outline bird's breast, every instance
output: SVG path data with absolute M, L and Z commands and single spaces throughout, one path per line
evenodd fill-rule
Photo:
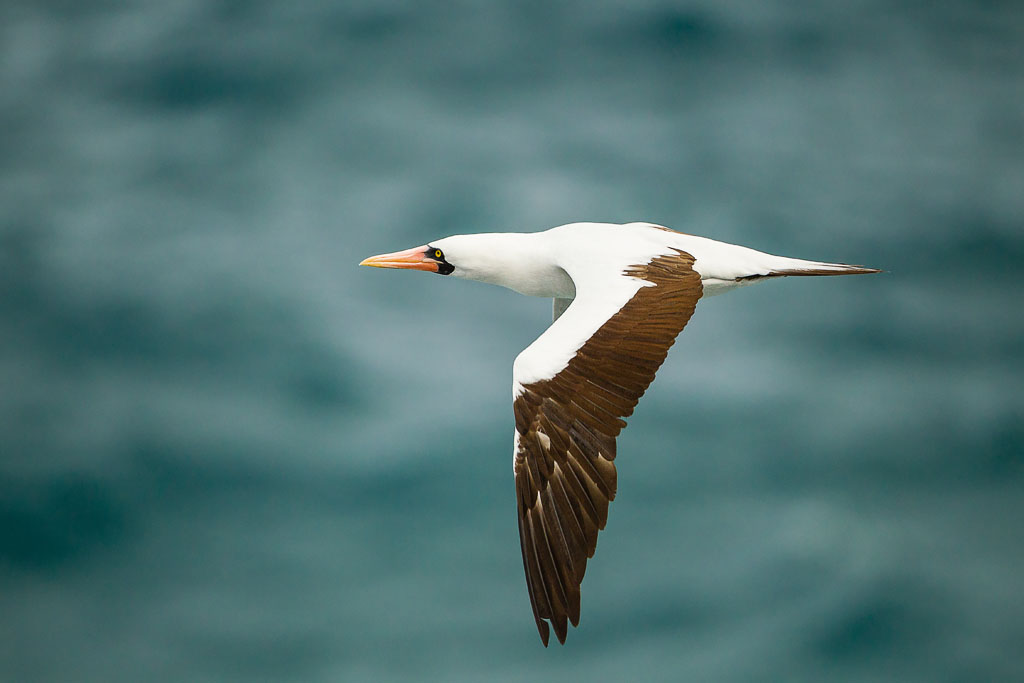
M 564 269 L 552 263 L 524 262 L 513 268 L 508 268 L 495 273 L 491 282 L 513 290 L 523 295 L 550 298 L 575 298 L 576 288 L 572 279 Z

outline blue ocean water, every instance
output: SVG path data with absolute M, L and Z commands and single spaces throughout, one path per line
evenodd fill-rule
M 586 2 L 544 3 L 15 1 L 0 7 L 0 678 L 4 681 L 772 680 L 1007 681 L 1024 680 L 1024 330 L 1020 281 L 1024 252 L 1024 12 L 1019 2 Z M 619 493 L 583 586 L 583 619 L 564 647 L 541 648 L 530 614 L 517 537 L 511 470 L 511 362 L 550 321 L 550 302 L 451 279 L 355 267 L 362 258 L 455 233 L 539 229 L 577 220 L 646 220 L 780 254 L 880 266 L 883 276 L 776 281 L 703 302 L 619 441 Z

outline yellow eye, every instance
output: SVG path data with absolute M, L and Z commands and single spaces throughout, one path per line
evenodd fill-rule
M 434 257 L 438 259 L 442 258 L 442 254 L 441 250 L 437 249 L 434 252 Z

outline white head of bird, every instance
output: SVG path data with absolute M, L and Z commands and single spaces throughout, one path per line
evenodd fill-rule
M 535 233 L 485 233 L 481 234 L 456 235 L 433 241 L 425 245 L 402 251 L 370 257 L 359 263 L 367 266 L 421 270 L 499 285 L 529 296 L 556 297 L 573 297 L 576 289 L 567 273 L 546 256 Z

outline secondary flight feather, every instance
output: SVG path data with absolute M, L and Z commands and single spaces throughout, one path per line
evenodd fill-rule
M 614 224 L 574 223 L 535 233 L 496 233 L 452 236 L 412 249 L 368 258 L 359 265 L 420 270 L 496 284 L 526 295 L 553 298 L 553 324 L 517 357 L 513 366 L 514 466 L 519 532 L 527 587 L 537 628 L 546 647 L 552 627 L 560 643 L 565 641 L 568 624 L 579 625 L 580 589 L 588 560 L 595 554 L 598 532 L 606 525 L 609 503 L 616 495 L 616 439 L 674 342 L 691 317 L 699 299 L 772 277 L 859 274 L 880 272 L 860 266 L 786 258 L 645 223 Z

